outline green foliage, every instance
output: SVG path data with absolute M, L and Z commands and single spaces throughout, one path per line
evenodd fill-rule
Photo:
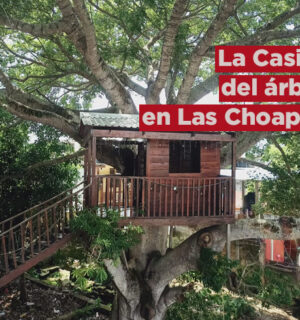
M 100 218 L 94 210 L 85 209 L 72 221 L 71 226 L 72 230 L 76 233 L 83 233 L 85 239 L 87 239 L 91 250 L 93 251 L 93 255 L 98 262 L 104 259 L 110 259 L 117 260 L 121 254 L 123 250 L 126 250 L 139 242 L 140 235 L 143 231 L 141 227 L 137 226 L 129 225 L 125 228 L 118 227 L 119 213 L 112 210 L 106 210 L 106 218 Z
M 204 285 L 205 286 L 210 288 L 217 292 L 224 286 L 233 267 L 237 266 L 238 263 L 235 261 L 231 261 L 221 254 L 215 252 L 208 248 L 202 248 L 201 250 L 200 259 L 198 263 L 199 270 L 201 274 L 201 278 Z
M 178 302 L 171 306 L 168 310 L 166 320 L 237 320 L 247 316 L 248 320 L 254 313 L 254 309 L 242 298 L 235 298 L 226 294 L 214 294 L 209 288 L 205 288 L 199 292 L 188 292 L 185 296 L 184 301 L 180 303 Z
M 73 147 L 70 143 L 62 141 L 62 135 L 55 129 L 45 126 L 18 120 L 7 112 L 0 108 L 0 178 L 1 182 L 0 195 L 0 215 L 1 219 L 17 213 L 38 203 L 46 200 L 72 186 L 78 177 L 77 164 L 78 160 L 69 161 L 51 166 L 45 166 L 26 173 L 24 169 L 36 163 L 62 156 L 65 153 L 72 153 Z
M 247 272 L 243 279 L 243 284 L 240 288 L 240 292 L 246 294 L 252 293 L 263 302 L 263 304 L 267 306 L 271 304 L 281 307 L 288 307 L 293 305 L 294 299 L 300 296 L 300 289 L 291 276 L 276 271 L 269 268 L 265 268 L 264 271 L 258 266 L 255 265 L 248 268 Z M 238 270 L 239 275 L 241 275 L 243 268 L 240 266 Z M 262 283 L 262 279 L 264 279 L 264 284 Z
M 104 266 L 103 259 L 111 259 L 118 263 L 119 258 L 123 250 L 125 251 L 139 242 L 140 235 L 143 231 L 141 227 L 130 225 L 125 228 L 118 227 L 119 214 L 112 210 L 107 210 L 105 218 L 97 216 L 97 207 L 93 210 L 85 209 L 76 217 L 71 221 L 71 229 L 77 236 L 77 251 L 79 243 L 84 254 L 80 254 L 78 266 L 72 271 L 72 275 L 75 279 L 75 283 L 81 290 L 86 291 L 91 290 L 92 281 L 100 284 L 106 281 L 109 277 Z
M 282 150 L 277 147 L 273 139 L 269 139 L 262 143 L 256 146 L 247 153 L 247 157 L 263 162 L 268 163 L 270 170 L 274 176 L 274 178 L 268 178 L 263 180 L 260 187 L 261 201 L 258 205 L 260 210 L 267 213 L 271 213 L 284 216 L 293 216 L 300 217 L 300 135 L 296 132 L 287 132 L 278 134 L 274 137 Z

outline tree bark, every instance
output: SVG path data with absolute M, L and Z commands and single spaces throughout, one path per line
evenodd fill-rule
M 167 249 L 167 242 L 168 232 L 167 227 L 146 227 L 139 244 L 127 253 L 128 265 L 121 263 L 115 264 L 109 260 L 105 262 L 108 271 L 112 274 L 114 283 L 118 293 L 113 306 L 113 320 L 164 320 L 168 307 L 177 301 L 182 299 L 186 288 L 179 287 L 170 287 L 170 282 L 184 272 L 197 270 L 202 247 L 208 247 L 217 252 L 223 251 L 226 241 L 226 225 L 202 228 L 194 233 L 174 249 Z M 251 238 L 270 239 L 292 239 L 300 237 L 300 220 L 289 220 L 277 218 L 269 221 L 240 220 L 231 226 L 231 240 Z

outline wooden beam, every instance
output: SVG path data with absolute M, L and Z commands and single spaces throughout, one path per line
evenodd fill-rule
M 230 216 L 210 217 L 201 216 L 197 217 L 192 217 L 182 216 L 184 217 L 179 217 L 157 218 L 153 217 L 145 218 L 121 218 L 119 221 L 119 226 L 124 226 L 129 224 L 144 226 L 183 226 L 193 226 L 202 225 L 207 223 L 216 224 L 230 224 L 235 222 L 235 218 Z
M 235 141 L 235 137 L 232 136 L 226 133 L 221 135 L 217 133 L 216 134 L 210 133 L 191 133 L 169 132 L 144 132 L 140 131 L 118 130 L 111 130 L 103 129 L 105 130 L 96 129 L 92 129 L 91 132 L 92 136 L 96 137 L 117 138 L 121 138 L 144 139 L 150 139 L 173 140 L 177 140 L 200 141 L 216 141 L 231 142 Z

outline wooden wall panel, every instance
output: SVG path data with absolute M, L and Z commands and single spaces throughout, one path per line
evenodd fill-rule
M 220 173 L 220 148 L 215 142 L 211 143 L 207 142 L 209 143 L 202 143 L 201 150 L 201 173 L 203 176 L 207 176 L 211 177 L 218 176 Z
M 168 176 L 169 174 L 169 141 L 167 140 L 148 140 L 147 149 L 146 173 L 147 176 L 157 177 L 162 176 Z
M 150 139 L 152 140 L 148 140 L 147 149 L 146 174 L 147 176 L 156 177 L 181 176 L 180 172 L 179 174 L 169 174 L 169 140 L 154 140 Z M 218 144 L 214 142 L 202 142 L 201 147 L 201 173 L 192 174 L 194 173 L 186 174 L 182 175 L 186 177 L 190 176 L 191 177 L 195 176 L 214 177 L 218 176 L 220 173 L 220 148 Z

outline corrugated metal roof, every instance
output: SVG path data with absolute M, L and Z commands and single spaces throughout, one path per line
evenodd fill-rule
M 83 124 L 84 125 L 86 125 L 96 127 L 117 128 L 138 129 L 139 127 L 139 117 L 138 115 L 128 114 L 122 114 L 104 113 L 84 112 L 80 112 L 80 117 Z

